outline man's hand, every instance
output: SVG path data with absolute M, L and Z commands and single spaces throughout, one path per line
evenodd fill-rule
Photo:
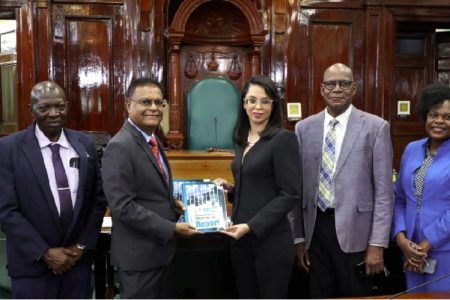
M 174 206 L 177 213 L 177 214 L 182 215 L 184 215 L 185 208 L 183 202 L 179 200 L 175 200 L 174 202 Z
M 184 236 L 187 237 L 192 236 L 196 234 L 202 234 L 196 228 L 188 223 L 176 223 L 175 232 L 176 235 Z
M 77 245 L 76 244 L 65 248 L 65 253 L 68 255 L 70 260 L 72 260 L 73 264 L 74 264 L 83 256 L 84 252 L 85 251 L 77 247 Z
M 297 265 L 302 269 L 308 273 L 309 273 L 309 268 L 310 264 L 308 252 L 306 248 L 306 243 L 304 242 L 300 242 L 302 243 L 297 244 Z
M 66 249 L 62 247 L 56 248 L 49 248 L 43 256 L 42 259 L 47 263 L 48 267 L 52 270 L 54 274 L 60 275 L 65 272 L 69 271 L 74 264 L 74 262 L 71 258 L 66 252 Z
M 383 248 L 377 246 L 369 245 L 366 251 L 365 255 L 366 273 L 368 276 L 377 274 L 383 271 L 384 269 Z
M 233 225 L 229 227 L 228 227 L 223 231 L 222 232 L 227 235 L 237 240 L 238 240 L 245 235 L 251 231 L 249 226 L 245 223 L 241 224 Z

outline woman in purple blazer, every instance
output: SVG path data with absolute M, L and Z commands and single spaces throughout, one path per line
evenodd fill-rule
M 396 200 L 392 232 L 393 236 L 404 255 L 404 267 L 406 276 L 407 288 L 410 289 L 433 280 L 437 280 L 414 290 L 414 292 L 445 291 L 450 290 L 450 275 L 446 277 L 450 272 L 450 142 L 450 88 L 442 85 L 428 85 L 422 91 L 416 107 L 421 117 L 425 122 L 425 129 L 428 137 L 411 143 L 407 147 L 403 155 L 398 180 L 395 187 L 395 196 Z

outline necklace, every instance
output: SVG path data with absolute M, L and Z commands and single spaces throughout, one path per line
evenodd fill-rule
M 258 135 L 256 138 L 252 139 L 249 137 L 248 136 L 247 143 L 248 145 L 252 146 L 257 142 L 258 142 L 260 138 Z

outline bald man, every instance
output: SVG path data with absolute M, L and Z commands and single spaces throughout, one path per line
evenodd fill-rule
M 381 118 L 357 109 L 351 104 L 357 90 L 351 69 L 343 64 L 337 62 L 325 70 L 320 90 L 326 105 L 325 110 L 298 122 L 295 129 L 299 144 L 303 177 L 303 207 L 297 207 L 294 211 L 294 238 L 297 245 L 298 262 L 303 269 L 310 273 L 310 292 L 312 298 L 326 298 L 368 296 L 371 294 L 371 276 L 383 271 L 383 251 L 388 245 L 394 203 L 392 181 L 392 149 L 389 124 Z
M 30 108 L 34 120 L 30 127 L 15 134 L 0 139 L 0 223 L 6 234 L 8 271 L 12 284 L 12 297 L 17 298 L 90 298 L 91 268 L 93 253 L 101 225 L 106 203 L 103 192 L 95 147 L 86 136 L 79 132 L 64 128 L 68 112 L 68 100 L 63 89 L 55 83 L 46 81 L 35 85 L 31 91 Z

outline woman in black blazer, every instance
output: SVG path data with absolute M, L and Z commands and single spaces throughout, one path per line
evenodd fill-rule
M 251 78 L 242 91 L 242 103 L 233 136 L 235 147 L 235 157 L 231 165 L 235 183 L 234 185 L 220 178 L 214 181 L 229 192 L 229 199 L 233 204 L 232 225 L 223 232 L 235 239 L 231 244 L 231 256 L 239 298 L 286 298 L 292 269 L 294 264 L 295 254 L 291 228 L 287 216 L 295 204 L 301 205 L 300 191 L 301 175 L 297 140 L 294 133 L 283 128 L 282 104 L 274 82 L 266 76 L 256 76 Z

